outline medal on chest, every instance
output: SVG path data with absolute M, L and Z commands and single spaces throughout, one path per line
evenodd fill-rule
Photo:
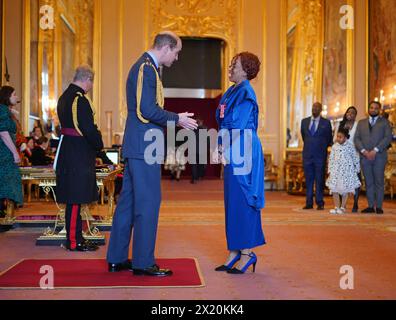
M 225 113 L 227 106 L 224 104 L 222 104 L 219 106 L 220 110 L 220 119 L 224 119 L 225 115 Z

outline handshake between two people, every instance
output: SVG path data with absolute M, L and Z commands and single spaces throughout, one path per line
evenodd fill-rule
M 184 113 L 180 113 L 179 116 L 179 123 L 178 121 L 177 125 L 185 129 L 190 130 L 195 130 L 198 128 L 198 124 L 196 120 L 194 118 L 193 120 L 194 114 L 195 113 L 190 113 L 186 112 Z

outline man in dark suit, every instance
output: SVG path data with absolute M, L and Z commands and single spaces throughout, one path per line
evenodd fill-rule
M 56 192 L 58 202 L 66 205 L 66 212 L 65 216 L 67 235 L 66 248 L 71 251 L 94 251 L 98 249 L 96 245 L 84 240 L 82 232 L 81 205 L 90 204 L 98 200 L 98 190 L 96 180 L 96 152 L 103 149 L 103 141 L 94 118 L 94 112 L 89 99 L 86 95 L 93 87 L 94 73 L 90 67 L 81 65 L 76 71 L 73 82 L 66 90 L 59 99 L 57 109 L 61 127 L 61 140 L 55 163 L 57 185 Z
M 327 150 L 332 143 L 333 139 L 332 133 L 332 129 L 330 121 L 322 117 L 321 118 L 322 104 L 318 102 L 313 104 L 312 112 L 312 116 L 302 120 L 301 129 L 302 138 L 304 142 L 303 157 L 303 163 L 306 182 L 306 205 L 303 210 L 313 209 L 314 183 L 316 188 L 315 198 L 318 210 L 324 210 L 324 201 L 323 197 L 325 181 L 325 171 L 328 153 Z
M 380 116 L 382 105 L 378 102 L 372 101 L 369 107 L 369 118 L 360 121 L 355 135 L 355 145 L 361 156 L 361 165 L 365 180 L 367 198 L 369 207 L 361 212 L 371 214 L 372 213 L 383 214 L 384 185 L 385 181 L 384 173 L 388 158 L 387 150 L 392 141 L 392 129 L 388 120 Z
M 170 121 L 184 128 L 194 130 L 197 126 L 196 121 L 190 118 L 194 115 L 189 113 L 177 114 L 163 110 L 164 104 L 163 88 L 159 75 L 159 66 L 169 67 L 178 59 L 178 55 L 182 48 L 181 39 L 172 32 L 163 32 L 155 37 L 154 44 L 151 50 L 143 54 L 130 70 L 127 82 L 127 95 L 128 115 L 122 151 L 125 164 L 123 186 L 114 217 L 107 258 L 109 271 L 116 272 L 127 269 L 132 270 L 135 275 L 162 276 L 172 275 L 172 270 L 162 269 L 156 264 L 154 255 L 161 196 L 161 165 L 145 154 L 147 148 L 153 142 L 145 140 L 145 135 L 160 131 L 163 135 L 163 129 Z M 133 256 L 132 261 L 128 260 L 132 229 L 133 231 Z M 164 154 L 156 154 L 161 158 L 163 163 Z

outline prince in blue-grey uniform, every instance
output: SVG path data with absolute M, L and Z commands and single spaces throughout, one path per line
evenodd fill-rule
M 154 254 L 161 198 L 161 167 L 159 163 L 151 164 L 153 159 L 145 159 L 145 150 L 152 142 L 145 141 L 144 137 L 147 131 L 160 130 L 170 121 L 186 129 L 193 129 L 197 127 L 196 121 L 191 118 L 193 114 L 186 113 L 176 114 L 164 110 L 164 98 L 163 89 L 159 74 L 159 67 L 163 65 L 169 67 L 178 59 L 178 55 L 182 48 L 182 43 L 179 37 L 171 32 L 163 32 L 155 37 L 154 44 L 151 50 L 143 54 L 133 66 L 129 74 L 127 82 L 127 93 L 128 115 L 123 146 L 123 156 L 125 160 L 125 170 L 122 190 L 114 217 L 107 258 L 110 273 L 129 269 L 136 275 L 163 276 L 173 275 L 171 270 L 161 269 L 156 263 Z M 131 261 L 127 258 L 133 229 L 133 257 Z

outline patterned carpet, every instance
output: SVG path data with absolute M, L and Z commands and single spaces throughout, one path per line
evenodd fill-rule
M 221 181 L 209 180 L 193 185 L 187 181 L 175 182 L 164 180 L 162 186 L 162 205 L 160 215 L 160 224 L 167 225 L 224 225 L 223 187 Z M 333 208 L 332 198 L 328 197 L 326 201 L 326 210 L 322 212 L 314 210 L 301 210 L 305 203 L 304 197 L 298 196 L 290 196 L 284 192 L 266 192 L 266 207 L 263 211 L 263 225 L 336 225 L 340 226 L 357 225 L 371 228 L 388 229 L 392 231 L 396 226 L 396 201 L 386 200 L 384 206 L 386 212 L 385 216 L 355 214 L 350 213 L 340 216 L 329 215 L 329 210 Z M 32 201 L 17 212 L 17 216 L 36 215 L 56 215 L 56 206 L 49 202 L 38 202 Z M 107 206 L 98 206 L 93 211 L 94 215 L 103 216 L 107 215 Z M 364 209 L 367 205 L 365 197 L 362 196 L 359 203 L 360 209 Z M 349 208 L 353 202 L 351 198 L 349 202 Z
M 222 185 L 221 181 L 205 181 L 193 186 L 187 181 L 175 182 L 163 181 L 163 204 L 161 210 L 156 252 L 157 258 L 197 257 L 206 283 L 206 288 L 141 290 L 136 289 L 92 290 L 56 290 L 52 292 L 0 291 L 0 299 L 161 299 L 172 300 L 185 299 L 200 300 L 211 299 L 219 300 L 307 299 L 396 299 L 396 271 L 394 262 L 396 258 L 396 202 L 388 199 L 384 204 L 385 216 L 350 214 L 342 216 L 332 216 L 328 212 L 332 207 L 331 197 L 326 199 L 326 211 L 303 211 L 304 197 L 290 196 L 283 192 L 266 192 L 267 207 L 263 212 L 263 226 L 268 245 L 254 250 L 259 258 L 256 274 L 250 272 L 240 278 L 214 272 L 214 268 L 223 263 L 227 254 L 224 230 L 224 215 Z M 5 270 L 22 259 L 79 259 L 84 258 L 101 259 L 105 258 L 107 246 L 103 247 L 97 252 L 88 254 L 71 254 L 57 247 L 35 247 L 35 240 L 42 230 L 20 228 L 0 235 L 0 271 Z M 345 291 L 340 288 L 340 266 L 351 265 L 355 272 L 355 289 Z M 49 203 L 32 203 L 19 210 L 18 214 L 38 214 L 56 212 L 54 204 Z M 98 207 L 95 214 L 106 214 L 106 207 Z M 366 201 L 363 196 L 359 204 L 362 209 L 366 207 Z

